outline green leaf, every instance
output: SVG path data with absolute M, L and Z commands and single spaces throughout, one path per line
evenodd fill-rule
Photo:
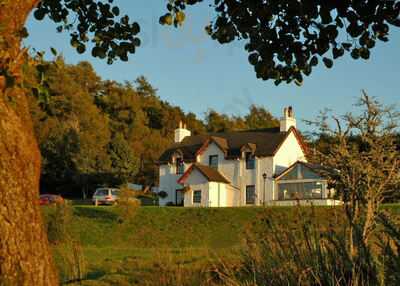
M 361 59 L 362 58 L 366 60 L 369 59 L 370 55 L 370 51 L 366 48 L 362 48 L 359 50 L 360 52 Z
M 360 57 L 360 53 L 359 49 L 356 48 L 352 50 L 351 53 L 351 57 L 354 59 L 358 59 Z
M 181 11 L 178 11 L 175 16 L 175 18 L 179 25 L 182 25 L 185 19 L 185 13 Z
M 82 44 L 80 45 L 76 48 L 78 53 L 81 54 L 83 54 L 85 51 L 86 50 L 85 45 Z
M 36 11 L 35 9 L 34 16 L 35 18 L 40 21 L 41 19 L 42 21 L 45 15 L 45 10 L 43 9 L 37 9 Z
M 112 8 L 112 13 L 116 16 L 117 16 L 121 13 L 120 12 L 119 8 L 115 6 L 115 7 Z
M 331 59 L 324 57 L 323 60 L 324 63 L 327 68 L 331 68 L 333 65 L 333 61 Z
M 23 27 L 19 32 L 19 36 L 22 38 L 27 38 L 29 35 L 28 30 L 25 28 L 27 27 Z
M 303 81 L 298 81 L 296 78 L 295 81 L 294 81 L 297 86 L 301 87 L 303 85 Z
M 342 47 L 346 50 L 349 51 L 352 46 L 352 44 L 350 43 L 342 43 Z
M 140 25 L 136 22 L 134 22 L 131 27 L 132 31 L 133 34 L 135 35 L 139 33 L 140 33 Z
M 51 53 L 55 56 L 57 56 L 57 54 L 58 54 L 56 49 L 52 47 L 50 47 L 50 49 Z
M 317 56 L 314 55 L 311 59 L 310 61 L 310 65 L 312 66 L 316 66 L 318 64 L 318 60 Z
M 135 47 L 139 47 L 141 44 L 141 42 L 139 38 L 135 38 L 132 42 Z
M 251 65 L 256 65 L 258 61 L 259 56 L 258 55 L 257 53 L 253 53 L 249 55 L 248 60 Z

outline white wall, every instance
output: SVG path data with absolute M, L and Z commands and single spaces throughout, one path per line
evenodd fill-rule
M 239 200 L 235 198 L 239 198 L 240 196 L 239 197 L 240 190 L 236 189 L 229 185 L 226 185 L 226 195 L 227 193 L 226 200 L 226 206 L 229 207 L 235 206 L 239 206 Z
M 223 207 L 232 206 L 232 202 L 228 199 L 228 194 L 231 194 L 231 190 L 227 189 L 227 184 L 218 182 L 208 182 L 206 178 L 196 169 L 194 169 L 186 180 L 185 185 L 190 186 L 190 191 L 185 192 L 184 199 L 184 206 L 194 207 L 198 206 L 207 207 Z M 202 192 L 200 205 L 199 203 L 193 204 L 193 192 L 199 190 Z
M 273 188 L 273 183 L 272 178 L 274 173 L 273 172 L 274 168 L 273 167 L 273 158 L 271 157 L 264 157 L 260 158 L 257 158 L 257 166 L 258 168 L 256 184 L 256 192 L 258 195 L 258 199 L 257 204 L 263 204 L 263 200 L 267 201 L 272 200 L 273 196 L 272 192 Z M 263 176 L 264 172 L 267 176 L 267 177 L 265 181 L 265 196 L 264 193 L 264 181 Z
M 181 142 L 185 137 L 190 136 L 191 136 L 191 131 L 187 129 L 183 128 L 179 128 L 175 130 L 175 143 Z
M 176 199 L 176 191 L 177 189 L 181 189 L 183 186 L 177 183 L 177 180 L 183 175 L 178 175 L 176 174 L 175 165 L 173 164 L 162 164 L 159 168 L 159 191 L 165 191 L 168 195 L 165 199 L 160 198 L 158 203 L 162 206 L 166 205 L 169 202 L 175 203 Z M 191 164 L 184 164 L 185 170 L 185 171 L 189 168 Z
M 214 207 L 223 207 L 232 206 L 228 204 L 228 194 L 229 190 L 226 188 L 226 184 L 217 182 L 210 182 L 209 185 L 209 206 Z
M 305 155 L 296 137 L 293 132 L 291 132 L 279 149 L 273 158 L 273 169 L 272 171 L 275 175 L 280 173 L 288 167 L 293 164 L 297 161 L 302 161 L 307 162 Z M 278 199 L 277 189 L 272 181 L 268 185 L 271 191 L 268 197 L 268 200 Z
M 275 155 L 273 159 L 274 171 L 275 174 L 278 174 L 297 161 L 306 161 L 305 155 L 295 136 L 292 131 L 287 138 L 281 146 L 278 151 Z
M 184 193 L 184 206 L 208 206 L 209 198 L 209 183 L 205 177 L 196 169 L 194 169 L 186 180 L 185 185 L 190 186 L 190 190 Z M 193 191 L 194 191 L 199 189 L 202 193 L 201 194 L 201 203 L 199 204 L 193 204 Z
M 218 171 L 226 177 L 230 181 L 233 186 L 238 186 L 239 178 L 239 172 L 238 170 L 239 160 L 226 160 L 224 152 L 213 142 L 211 142 L 204 152 L 199 156 L 198 163 L 208 166 L 209 164 L 209 156 L 214 155 L 218 155 Z
M 242 206 L 246 205 L 246 185 L 254 185 L 256 192 L 256 205 L 262 204 L 264 188 L 264 181 L 261 175 L 265 172 L 268 178 L 265 185 L 266 192 L 265 199 L 268 200 L 272 200 L 272 192 L 273 184 L 271 178 L 273 175 L 273 161 L 272 157 L 256 157 L 255 168 L 250 170 L 246 169 L 245 159 L 243 158 L 239 159 L 227 160 L 223 157 L 225 156 L 222 150 L 213 142 L 212 142 L 204 152 L 199 157 L 199 163 L 209 166 L 209 155 L 218 155 L 219 164 L 218 167 L 218 171 L 226 177 L 233 185 L 228 188 L 232 190 L 227 193 L 230 202 L 229 204 L 233 206 Z
M 199 163 L 209 166 L 209 156 L 214 155 L 218 155 L 218 171 L 226 177 L 230 181 L 232 186 L 230 187 L 231 191 L 228 191 L 227 196 L 229 193 L 229 205 L 240 206 L 245 204 L 245 193 L 246 185 L 257 185 L 257 168 L 252 170 L 246 170 L 244 158 L 238 159 L 226 160 L 225 155 L 221 149 L 213 142 L 211 142 L 204 152 L 199 156 Z

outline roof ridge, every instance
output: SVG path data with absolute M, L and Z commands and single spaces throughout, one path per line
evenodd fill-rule
M 199 134 L 186 137 L 181 143 L 172 145 L 164 151 L 160 157 L 159 162 L 170 162 L 174 152 L 177 149 L 181 149 L 184 154 L 183 155 L 185 161 L 192 162 L 196 161 L 196 156 L 201 148 L 207 148 L 204 146 L 214 141 L 224 152 L 226 158 L 230 159 L 240 157 L 240 151 L 241 147 L 247 144 L 254 144 L 255 148 L 255 156 L 264 157 L 273 156 L 277 150 L 286 139 L 291 132 L 297 133 L 295 129 L 291 129 L 285 132 L 280 132 L 279 127 L 259 130 L 233 131 L 221 133 L 217 133 Z
M 183 183 L 184 179 L 186 179 L 190 174 L 195 167 L 209 182 L 220 182 L 228 184 L 230 184 L 230 182 L 222 173 L 215 169 L 197 162 L 193 163 L 192 164 L 186 172 L 178 179 L 178 183 Z

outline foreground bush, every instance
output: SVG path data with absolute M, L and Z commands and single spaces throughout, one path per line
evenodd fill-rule
M 121 188 L 118 200 L 117 207 L 116 205 L 118 216 L 119 216 L 118 221 L 120 223 L 128 222 L 128 221 L 132 220 L 136 213 L 138 208 L 140 207 L 140 202 L 135 196 L 135 195 L 134 191 L 133 191 L 128 188 Z
M 47 231 L 48 239 L 50 243 L 58 243 L 63 242 L 69 239 L 71 234 L 70 233 L 69 228 L 71 224 L 73 217 L 73 212 L 72 207 L 70 202 L 66 200 L 64 203 L 57 203 L 53 205 L 46 207 L 46 212 L 45 219 Z

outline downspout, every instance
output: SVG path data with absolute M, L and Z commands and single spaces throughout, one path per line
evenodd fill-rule
M 242 206 L 242 182 L 241 165 L 241 160 L 239 156 L 237 163 L 239 164 L 237 164 L 238 168 L 238 179 L 239 187 L 238 185 L 239 193 L 239 206 Z
M 272 186 L 272 202 L 274 202 L 275 198 L 275 181 L 273 177 L 271 178 Z
M 218 207 L 220 207 L 220 183 L 218 183 Z
M 253 175 L 256 191 L 257 197 L 257 201 L 260 206 L 261 204 L 261 194 L 260 190 L 261 190 L 259 178 L 260 168 L 260 160 L 256 157 L 254 157 L 256 163 L 255 170 L 255 171 Z

